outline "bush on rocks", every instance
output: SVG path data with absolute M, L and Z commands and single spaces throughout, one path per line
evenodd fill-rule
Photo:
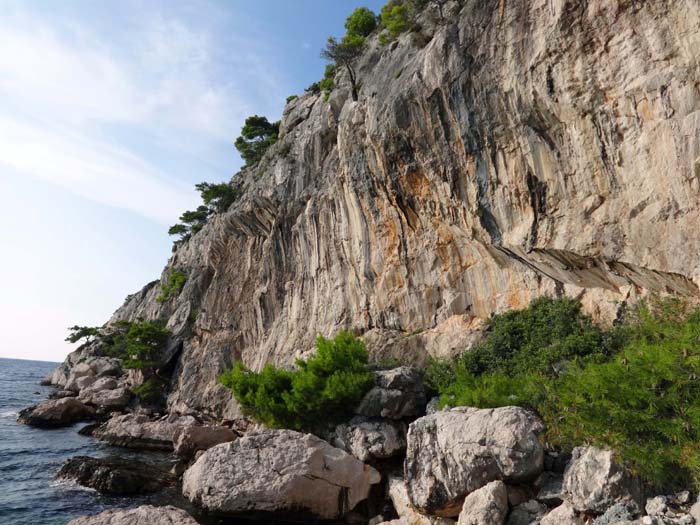
M 313 429 L 321 423 L 339 422 L 349 415 L 373 384 L 373 377 L 368 365 L 368 356 L 363 343 L 348 332 L 341 332 L 331 341 L 320 336 L 316 341 L 316 354 L 307 360 L 297 360 L 296 370 L 279 369 L 268 363 L 259 374 L 248 370 L 239 361 L 235 367 L 220 377 L 221 383 L 230 388 L 246 414 L 272 428 L 303 429 Z

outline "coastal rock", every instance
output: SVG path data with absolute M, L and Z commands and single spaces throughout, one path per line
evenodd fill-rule
M 639 479 L 631 475 L 615 461 L 612 451 L 593 447 L 576 447 L 573 452 L 571 460 L 564 474 L 563 490 L 569 500 L 577 511 L 584 512 L 603 513 L 610 507 L 617 503 L 626 503 L 633 504 L 641 509 L 642 503 L 642 487 Z
M 219 444 L 234 441 L 239 435 L 227 427 L 217 426 L 196 426 L 192 425 L 184 428 L 178 433 L 174 443 L 174 452 L 179 456 L 186 458 L 192 458 L 197 452 L 207 450 L 212 447 Z
M 583 525 L 583 521 L 569 502 L 565 502 L 560 505 L 545 515 L 540 521 L 540 525 Z
M 288 430 L 267 430 L 246 435 L 231 443 L 221 444 L 207 450 L 183 475 L 183 494 L 193 503 L 212 513 L 229 516 L 274 514 L 280 520 L 286 515 L 311 519 L 336 519 L 347 513 L 368 496 L 371 485 L 380 482 L 379 473 L 343 451 L 312 435 Z
M 374 371 L 374 386 L 364 397 L 356 410 L 357 414 L 367 417 L 379 417 L 391 419 L 402 419 L 408 417 L 416 417 L 425 413 L 426 395 L 421 374 L 413 367 L 403 366 L 388 370 Z
M 69 397 L 77 397 L 78 394 L 74 391 L 68 390 L 58 390 L 49 394 L 48 397 L 50 399 L 59 399 Z
M 465 496 L 491 481 L 499 480 L 517 483 L 531 481 L 543 470 L 543 450 L 537 436 L 543 430 L 542 423 L 535 415 L 519 407 L 504 407 L 493 409 L 480 409 L 465 407 L 459 407 L 438 412 L 415 421 L 409 426 L 405 470 L 409 496 L 413 505 L 423 513 L 449 517 L 458 515 Z
M 530 500 L 514 507 L 508 516 L 507 525 L 537 525 L 547 511 L 547 507 L 535 500 Z
M 111 509 L 94 516 L 85 516 L 76 518 L 70 521 L 67 525 L 198 525 L 196 521 L 185 511 L 172 506 L 157 507 L 149 505 L 143 505 L 134 509 Z
M 503 525 L 508 513 L 508 498 L 505 484 L 501 481 L 493 481 L 469 494 L 465 499 L 458 520 L 458 525 Z
M 427 516 L 420 513 L 414 508 L 410 502 L 405 481 L 401 478 L 396 476 L 389 476 L 387 484 L 387 491 L 395 510 L 400 519 L 388 522 L 397 525 L 454 525 L 455 521 L 451 519 L 442 517 Z
M 145 415 L 137 414 L 115 415 L 99 428 L 93 431 L 93 436 L 114 446 L 119 446 L 129 448 L 159 450 L 170 451 L 174 449 L 174 442 L 177 436 L 185 427 L 195 424 L 195 421 L 189 418 L 183 418 L 172 420 L 164 419 L 154 420 Z
M 123 408 L 128 404 L 131 397 L 131 393 L 127 388 L 120 386 L 114 377 L 103 377 L 95 380 L 88 386 L 80 390 L 78 398 L 84 403 L 110 410 L 118 410 Z
M 355 417 L 350 422 L 341 424 L 336 427 L 334 434 L 333 445 L 344 450 L 363 462 L 373 459 L 384 459 L 392 457 L 402 452 L 406 446 L 406 425 L 401 422 L 378 419 L 372 420 L 361 417 Z
M 75 423 L 92 419 L 95 415 L 95 410 L 72 397 L 67 397 L 58 399 L 50 399 L 22 410 L 19 414 L 18 422 L 36 427 L 47 428 L 53 428 L 73 425 Z
M 119 377 L 122 373 L 121 362 L 115 358 L 96 356 L 90 356 L 84 358 L 67 370 L 67 376 L 65 379 L 58 378 L 56 384 L 67 390 L 72 390 L 78 392 L 94 383 L 98 378 L 107 377 Z
M 172 475 L 155 466 L 136 460 L 117 457 L 95 458 L 84 456 L 78 456 L 68 460 L 57 473 L 56 477 L 73 480 L 82 485 L 110 495 L 126 495 L 156 492 L 165 486 L 174 484 L 176 480 Z

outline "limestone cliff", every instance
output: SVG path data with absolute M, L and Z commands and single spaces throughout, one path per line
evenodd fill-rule
M 285 364 L 311 350 L 316 334 L 330 335 L 345 327 L 363 335 L 377 358 L 392 356 L 419 363 L 428 355 L 446 355 L 465 349 L 482 320 L 494 312 L 522 306 L 541 294 L 578 295 L 593 314 L 606 319 L 615 315 L 615 304 L 650 290 L 696 296 L 700 277 L 700 5 L 698 0 L 471 0 L 447 4 L 444 22 L 430 9 L 422 14 L 417 28 L 385 47 L 372 38 L 358 68 L 361 85 L 358 101 L 353 103 L 341 72 L 329 101 L 308 92 L 285 107 L 280 140 L 260 163 L 233 179 L 243 195 L 233 206 L 174 252 L 162 277 L 173 267 L 189 275 L 180 296 L 159 304 L 160 285 L 152 283 L 128 299 L 112 319 L 164 318 L 185 343 L 174 359 L 171 410 L 198 409 L 218 415 L 235 412 L 230 393 L 215 384 L 218 373 L 238 359 L 255 369 L 267 361 Z

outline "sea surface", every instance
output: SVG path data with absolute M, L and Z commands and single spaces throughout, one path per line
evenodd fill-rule
M 45 399 L 54 388 L 39 385 L 41 379 L 47 376 L 58 363 L 7 359 L 0 358 L 0 525 L 64 525 L 73 517 L 98 513 L 107 508 L 133 506 L 144 503 L 185 505 L 174 494 L 162 493 L 156 496 L 132 498 L 102 496 L 94 491 L 80 487 L 70 482 L 55 480 L 55 473 L 65 460 L 77 455 L 100 457 L 115 454 L 139 459 L 167 467 L 173 462 L 167 454 L 134 452 L 107 446 L 91 438 L 78 435 L 81 424 L 66 428 L 51 430 L 36 429 L 16 422 L 17 415 L 21 409 Z

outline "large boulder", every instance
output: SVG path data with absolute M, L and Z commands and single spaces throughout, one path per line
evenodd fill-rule
M 95 410 L 91 407 L 87 406 L 80 401 L 72 397 L 66 397 L 64 398 L 47 400 L 20 411 L 18 419 L 18 422 L 32 426 L 43 428 L 54 428 L 68 426 L 78 422 L 93 419 L 95 415 Z
M 196 521 L 185 511 L 172 506 L 157 507 L 149 505 L 143 505 L 133 509 L 111 509 L 94 516 L 85 516 L 76 518 L 70 521 L 67 525 L 198 525 Z
M 451 519 L 442 517 L 426 516 L 418 512 L 410 502 L 405 481 L 401 478 L 396 476 L 390 476 L 387 485 L 388 493 L 395 510 L 400 519 L 389 522 L 395 525 L 454 525 L 455 521 Z
M 493 481 L 469 494 L 465 499 L 458 520 L 458 525 L 503 525 L 508 513 L 508 498 L 506 486 L 502 481 Z
M 132 395 L 127 388 L 120 386 L 114 377 L 103 377 L 95 380 L 88 386 L 82 389 L 78 397 L 84 403 L 110 410 L 119 410 L 125 407 L 129 402 Z
M 367 417 L 379 417 L 393 419 L 401 419 L 407 417 L 416 417 L 424 414 L 427 401 L 425 390 L 420 372 L 413 367 L 404 366 L 393 369 L 374 371 L 374 386 L 364 397 L 356 409 L 356 414 Z
M 120 361 L 114 358 L 98 356 L 90 356 L 85 358 L 67 370 L 67 375 L 55 378 L 57 384 L 67 390 L 72 390 L 77 392 L 85 388 L 101 377 L 117 377 L 123 374 Z
M 315 436 L 288 430 L 266 430 L 246 435 L 231 443 L 221 444 L 207 450 L 183 475 L 183 494 L 193 503 L 212 513 L 229 516 L 253 516 L 274 514 L 279 520 L 284 516 L 311 519 L 338 519 L 368 497 L 371 485 L 380 482 L 380 473 L 350 455 Z
M 616 462 L 612 451 L 593 447 L 577 447 L 572 454 L 572 458 L 567 467 L 564 476 L 563 491 L 575 509 L 580 512 L 601 513 L 605 511 L 616 503 L 634 504 L 641 509 L 642 505 L 642 486 L 640 480 L 632 475 Z
M 101 493 L 112 495 L 124 495 L 139 494 L 155 492 L 168 485 L 174 484 L 176 480 L 171 474 L 153 465 L 132 459 L 128 459 L 119 457 L 95 458 L 84 456 L 78 456 L 68 460 L 58 471 L 57 477 L 75 481 L 79 484 L 96 490 Z
M 582 519 L 576 512 L 569 502 L 565 502 L 560 505 L 545 515 L 540 521 L 540 525 L 582 525 L 583 523 Z
M 510 406 L 492 409 L 481 409 L 461 407 L 440 411 L 416 420 L 409 426 L 405 470 L 410 500 L 422 513 L 448 517 L 457 516 L 467 495 L 494 480 L 499 480 L 517 483 L 532 481 L 543 469 L 543 449 L 537 437 L 543 428 L 541 421 L 532 413 L 519 407 Z
M 165 418 L 154 420 L 145 415 L 139 414 L 126 414 L 113 416 L 102 426 L 93 431 L 93 436 L 114 446 L 130 448 L 171 451 L 174 449 L 174 441 L 181 431 L 188 426 L 196 424 L 194 418 L 184 417 L 175 419 Z
M 174 443 L 174 452 L 179 456 L 186 458 L 191 458 L 199 451 L 204 451 L 218 444 L 234 441 L 239 435 L 230 428 L 219 426 L 189 426 L 182 429 L 178 434 Z
M 376 419 L 369 419 L 359 416 L 354 418 L 350 422 L 341 424 L 336 427 L 332 444 L 337 447 L 342 449 L 362 461 L 368 461 L 372 459 L 384 459 L 392 457 L 402 452 L 406 446 L 406 427 L 404 423 L 390 420 Z

